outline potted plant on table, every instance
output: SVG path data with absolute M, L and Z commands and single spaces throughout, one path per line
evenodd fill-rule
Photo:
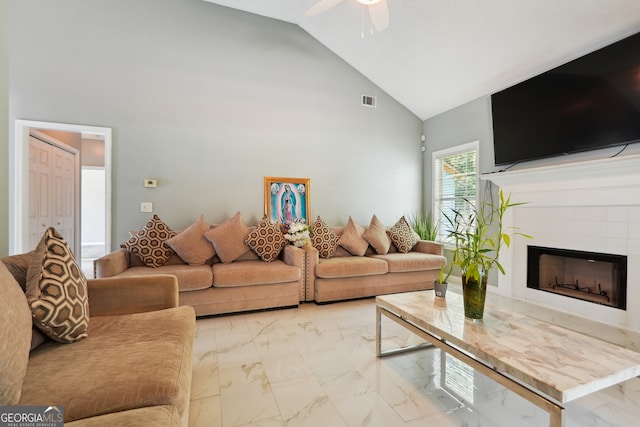
M 445 263 L 440 269 L 438 278 L 434 281 L 434 285 L 435 295 L 438 297 L 445 297 L 448 286 L 448 279 L 452 271 L 453 264 L 449 265 L 447 270 L 447 266 Z
M 487 201 L 478 208 L 467 200 L 469 210 L 464 213 L 460 210 L 453 209 L 451 214 L 444 216 L 448 224 L 448 236 L 453 239 L 455 246 L 453 253 L 453 263 L 461 269 L 465 317 L 474 320 L 482 319 L 484 310 L 488 272 L 495 266 L 501 273 L 505 274 L 504 268 L 499 261 L 500 250 L 503 244 L 509 247 L 512 235 L 520 235 L 526 238 L 531 238 L 531 236 L 518 232 L 513 228 L 505 230 L 503 226 L 504 216 L 508 209 L 525 203 L 511 203 L 511 196 L 506 197 L 500 189 L 498 205 Z M 496 221 L 496 228 L 492 231 L 491 224 Z

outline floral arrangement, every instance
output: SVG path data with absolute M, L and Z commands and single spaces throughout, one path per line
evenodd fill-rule
M 287 240 L 297 247 L 300 247 L 311 244 L 311 227 L 303 223 L 295 222 L 288 225 L 287 231 L 284 235 L 285 239 Z

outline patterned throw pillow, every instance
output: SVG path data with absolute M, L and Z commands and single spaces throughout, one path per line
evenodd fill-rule
M 353 255 L 360 256 L 364 256 L 369 245 L 367 241 L 363 237 L 364 232 L 366 231 L 365 228 L 355 222 L 350 215 L 348 222 L 343 231 L 343 232 L 338 241 L 338 245 L 343 247 Z
M 375 250 L 377 254 L 387 254 L 390 248 L 392 242 L 388 234 L 386 233 L 387 229 L 377 217 L 376 215 L 373 215 L 369 227 L 362 236 Z
M 205 236 L 212 244 L 216 253 L 223 263 L 230 263 L 251 249 L 245 244 L 245 240 L 250 230 L 244 223 L 240 212 L 237 212 L 234 216 L 223 223 L 206 232 Z
M 276 259 L 286 244 L 287 242 L 277 224 L 272 224 L 266 216 L 258 223 L 256 228 L 251 232 L 249 234 L 245 240 L 245 243 L 259 256 L 266 262 L 270 262 Z
M 169 239 L 164 243 L 174 250 L 183 261 L 190 265 L 202 265 L 216 254 L 212 245 L 203 235 L 210 229 L 202 214 L 198 220 L 191 225 L 186 229 L 175 236 Z
M 88 294 L 86 280 L 64 238 L 53 228 L 48 228 L 35 250 L 30 263 L 27 275 L 27 287 L 26 294 L 31 310 L 34 324 L 48 336 L 61 343 L 71 343 L 86 338 L 89 318 Z
M 339 237 L 325 222 L 320 216 L 318 216 L 312 227 L 312 235 L 311 239 L 313 247 L 317 249 L 321 258 L 329 258 L 333 256 L 336 250 Z
M 408 224 L 404 216 L 402 216 L 394 226 L 387 230 L 387 232 L 393 243 L 401 253 L 407 253 L 418 243 L 419 237 Z
M 121 247 L 128 250 L 139 257 L 148 267 L 159 267 L 163 265 L 169 257 L 173 254 L 173 250 L 165 244 L 165 241 L 175 236 L 176 232 L 169 228 L 155 213 L 147 223 L 144 228 L 139 231 L 127 241 L 121 244 Z

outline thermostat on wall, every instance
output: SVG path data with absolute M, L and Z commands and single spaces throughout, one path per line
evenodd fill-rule
M 144 182 L 144 187 L 148 187 L 153 188 L 157 187 L 157 180 L 155 179 L 145 179 Z

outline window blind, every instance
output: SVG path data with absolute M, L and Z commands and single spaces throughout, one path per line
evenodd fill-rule
M 455 210 L 467 217 L 476 202 L 477 196 L 477 150 L 472 150 L 449 155 L 435 157 L 434 172 L 434 216 L 439 223 L 438 240 L 446 242 L 449 228 L 445 215 L 452 219 Z

